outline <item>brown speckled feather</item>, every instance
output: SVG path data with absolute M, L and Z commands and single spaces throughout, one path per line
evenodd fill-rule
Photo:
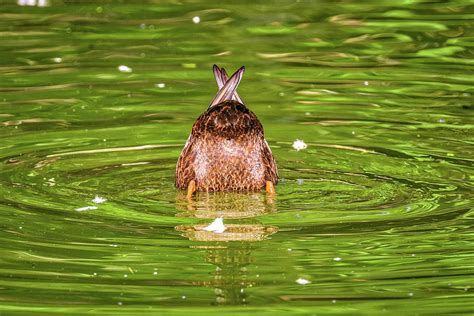
M 265 186 L 266 180 L 276 184 L 278 180 L 276 164 L 271 151 L 264 137 L 263 127 L 255 114 L 239 101 L 229 99 L 217 104 L 213 104 L 195 121 L 190 135 L 178 160 L 176 170 L 176 188 L 185 190 L 191 180 L 195 180 L 197 191 L 255 191 L 260 190 Z M 232 91 L 225 91 L 230 98 L 236 98 Z M 222 94 L 222 90 L 229 86 L 228 81 L 217 95 Z M 214 67 L 215 76 L 219 75 Z M 235 92 L 238 81 L 233 88 Z

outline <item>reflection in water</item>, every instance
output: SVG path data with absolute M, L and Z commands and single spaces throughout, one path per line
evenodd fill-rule
M 185 225 L 177 226 L 176 230 L 182 232 L 182 236 L 197 242 L 205 242 L 205 245 L 192 246 L 207 249 L 206 261 L 216 266 L 212 285 L 214 289 L 216 304 L 247 304 L 245 289 L 253 285 L 253 281 L 247 280 L 247 266 L 254 261 L 252 256 L 253 242 L 258 242 L 279 231 L 277 227 L 260 224 L 255 217 L 277 211 L 273 199 L 269 200 L 266 195 L 259 193 L 199 193 L 193 201 L 186 200 L 184 194 L 177 199 L 177 209 L 185 210 L 176 216 L 182 216 L 211 219 L 220 217 L 233 222 L 229 224 L 225 223 L 225 230 L 220 232 L 206 231 L 207 224 Z
M 196 199 L 187 201 L 183 192 L 179 192 L 177 197 L 176 204 L 177 209 L 183 211 L 176 216 L 192 217 L 212 219 L 220 217 L 227 219 L 235 219 L 252 218 L 277 211 L 272 196 L 259 193 L 224 193 L 220 192 L 212 193 L 208 193 L 202 192 L 197 194 Z

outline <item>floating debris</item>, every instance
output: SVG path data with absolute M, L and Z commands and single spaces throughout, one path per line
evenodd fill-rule
M 211 231 L 215 233 L 221 233 L 225 231 L 226 229 L 223 222 L 223 218 L 216 218 L 211 224 L 203 228 L 203 230 L 207 231 Z
M 57 57 L 53 58 L 53 61 L 57 63 L 61 63 L 62 62 L 62 58 L 60 57 Z
M 239 224 L 229 224 L 225 225 L 225 232 L 216 234 L 212 231 L 205 231 L 206 225 L 201 224 L 197 225 L 181 225 L 176 227 L 175 229 L 184 233 L 183 235 L 193 241 L 257 241 L 266 239 L 270 235 L 275 233 L 279 230 L 273 226 L 269 226 L 246 224 L 243 225 Z
M 165 88 L 166 84 L 165 86 L 165 83 L 159 83 L 155 85 L 156 87 L 161 88 Z
M 132 68 L 129 67 L 125 65 L 120 65 L 119 67 L 118 65 L 118 70 L 121 72 L 125 72 L 129 73 L 132 72 Z
M 294 141 L 292 146 L 294 146 L 292 147 L 298 151 L 304 149 L 308 148 L 307 147 L 306 143 L 302 140 L 297 139 L 297 140 Z
M 45 7 L 50 5 L 49 2 L 49 0 L 17 0 L 17 4 L 20 6 L 32 6 Z
M 96 195 L 94 199 L 91 201 L 96 204 L 100 204 L 106 202 L 107 200 L 107 199 Z
M 312 283 L 308 280 L 303 278 L 299 278 L 296 280 L 296 284 L 297 283 L 301 285 L 304 285 Z
M 79 212 L 92 210 L 96 210 L 98 208 L 95 206 L 85 206 L 87 207 L 76 208 L 75 210 Z
M 192 19 L 193 23 L 197 24 L 201 23 L 199 22 L 201 21 L 199 16 L 194 16 Z
M 336 257 L 332 259 L 335 261 L 340 261 L 343 259 L 339 257 Z

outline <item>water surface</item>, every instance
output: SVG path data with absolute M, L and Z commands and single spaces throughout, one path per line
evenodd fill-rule
M 361 1 L 284 1 L 238 4 L 203 1 L 93 1 L 0 1 L 0 314 L 111 314 L 221 315 L 226 313 L 270 315 L 361 314 L 428 315 L 473 313 L 474 123 L 473 107 L 474 7 L 471 1 Z M 238 92 L 250 109 L 259 116 L 279 167 L 280 182 L 274 200 L 261 193 L 237 194 L 200 194 L 190 203 L 174 187 L 174 165 L 196 117 L 205 109 L 218 89 L 210 70 L 215 62 L 230 72 L 245 64 L 247 70 Z M 201 230 L 217 217 L 223 217 L 228 230 L 220 234 Z M 297 152 L 291 145 L 298 138 L 309 146 Z

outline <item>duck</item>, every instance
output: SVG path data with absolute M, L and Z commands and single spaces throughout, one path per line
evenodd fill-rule
M 219 89 L 209 106 L 196 120 L 193 125 L 189 136 L 177 161 L 175 186 L 179 190 L 187 191 L 187 198 L 190 199 L 195 192 L 252 192 L 264 190 L 269 194 L 275 195 L 275 187 L 278 182 L 278 172 L 276 163 L 271 150 L 265 138 L 263 126 L 256 115 L 245 105 L 236 90 L 243 76 L 245 69 L 244 65 L 229 77 L 225 69 L 214 65 L 213 73 Z

